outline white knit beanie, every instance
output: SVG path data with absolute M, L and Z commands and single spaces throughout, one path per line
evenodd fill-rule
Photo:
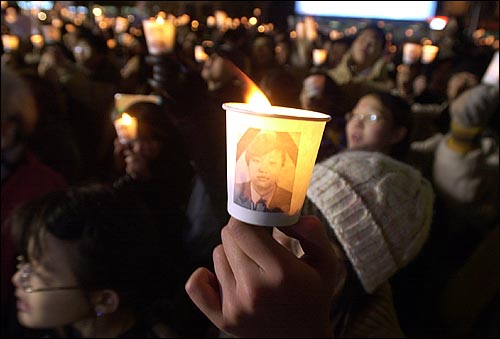
M 383 282 L 390 278 L 397 270 L 405 266 L 419 253 L 428 236 L 433 214 L 434 193 L 431 184 L 414 168 L 381 153 L 362 151 L 347 151 L 333 156 L 315 166 L 307 194 L 308 198 L 319 208 L 342 245 L 366 292 L 371 293 Z

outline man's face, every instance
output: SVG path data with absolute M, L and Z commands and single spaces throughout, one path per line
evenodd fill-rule
M 263 194 L 267 193 L 273 189 L 276 183 L 280 171 L 282 167 L 282 154 L 280 150 L 275 150 L 261 156 L 253 156 L 249 162 L 249 172 L 251 181 L 254 188 L 258 193 Z

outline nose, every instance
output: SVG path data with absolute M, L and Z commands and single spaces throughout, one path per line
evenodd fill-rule
M 361 117 L 354 117 L 348 122 L 354 126 L 359 127 L 357 126 L 363 127 L 364 125 L 365 117 L 363 116 Z
M 12 283 L 16 288 L 21 286 L 20 278 L 21 276 L 21 270 L 17 270 L 12 277 L 11 280 Z

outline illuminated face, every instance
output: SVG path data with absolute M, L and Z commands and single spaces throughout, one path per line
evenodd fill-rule
M 21 325 L 30 328 L 54 328 L 72 324 L 83 319 L 94 317 L 94 313 L 84 290 L 77 288 L 78 282 L 72 270 L 72 265 L 69 259 L 70 253 L 74 251 L 73 244 L 65 243 L 47 232 L 44 236 L 42 247 L 43 254 L 40 260 L 33 260 L 29 264 L 21 266 L 12 278 L 15 289 L 15 295 L 17 299 L 17 316 Z M 28 246 L 28 258 L 32 252 L 32 246 Z M 33 289 L 32 293 L 27 291 L 27 285 Z M 65 287 L 69 289 L 57 289 Z
M 361 98 L 353 110 L 351 117 L 347 122 L 346 131 L 349 149 L 354 150 L 381 151 L 379 152 L 389 153 L 391 147 L 394 142 L 394 132 L 392 120 L 392 114 L 385 108 L 377 97 L 372 95 L 368 95 Z
M 79 39 L 73 49 L 73 54 L 76 62 L 79 64 L 85 65 L 90 59 L 91 58 L 93 53 L 92 48 L 86 40 L 81 39 L 80 41 Z
M 249 159 L 249 171 L 252 187 L 261 195 L 271 192 L 275 188 L 279 173 L 282 167 L 282 152 L 279 150 L 275 150 L 260 156 L 254 156 Z
M 382 50 L 381 43 L 377 40 L 377 36 L 374 31 L 370 30 L 366 30 L 357 37 L 353 43 L 351 49 L 353 58 L 357 65 L 373 65 L 377 59 L 381 56 Z

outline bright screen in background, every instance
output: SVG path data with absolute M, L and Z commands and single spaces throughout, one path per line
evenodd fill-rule
M 424 21 L 435 15 L 437 5 L 437 1 L 295 1 L 295 14 L 299 15 L 322 16 L 333 17 L 356 18 L 384 19 L 389 20 L 418 21 Z

